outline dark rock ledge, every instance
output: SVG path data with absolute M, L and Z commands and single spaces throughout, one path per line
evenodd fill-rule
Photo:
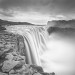
M 45 73 L 42 68 L 42 67 L 39 66 L 26 64 L 26 59 L 25 55 L 23 51 L 24 51 L 24 44 L 22 36 L 18 35 L 15 35 L 11 33 L 5 32 L 1 32 L 0 30 L 0 75 L 55 75 L 54 71 L 53 73 Z

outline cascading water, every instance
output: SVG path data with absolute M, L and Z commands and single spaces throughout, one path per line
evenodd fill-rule
M 10 26 L 5 28 L 7 28 L 7 31 L 9 31 L 13 33 L 22 35 L 24 39 L 25 47 L 25 49 L 27 57 L 27 63 L 30 64 L 35 64 L 41 66 L 41 63 L 40 58 L 44 51 L 45 49 L 46 51 L 46 42 L 48 39 L 48 34 L 47 34 L 45 26 L 41 27 L 43 26 Z
M 75 39 L 72 37 L 75 37 L 74 34 L 75 36 L 75 32 L 70 30 L 65 30 L 61 28 L 61 29 L 59 28 L 53 29 L 49 31 L 47 32 L 46 28 L 47 30 L 47 27 L 45 26 L 31 26 L 21 25 L 23 26 L 19 25 L 20 26 L 14 25 L 16 26 L 6 26 L 7 30 L 7 31 L 11 32 L 15 34 L 19 34 L 23 36 L 25 47 L 25 51 L 22 52 L 26 52 L 26 57 L 28 65 L 29 64 L 33 64 L 38 65 L 43 67 L 44 71 L 49 72 L 55 72 L 56 75 L 74 75 L 75 73 L 74 65 L 75 61 L 74 62 L 75 56 L 74 58 L 75 54 L 75 50 L 74 50 L 75 48 L 74 43 Z M 48 32 L 51 34 L 49 36 Z

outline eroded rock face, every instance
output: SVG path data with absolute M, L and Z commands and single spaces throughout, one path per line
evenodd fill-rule
M 0 33 L 0 72 L 3 72 L 3 73 L 9 73 L 11 70 L 13 70 L 13 68 L 15 69 L 15 68 L 18 68 L 19 69 L 19 68 L 22 68 L 22 67 L 25 64 L 25 56 L 21 55 L 21 52 L 19 52 L 21 49 L 25 49 L 23 48 L 24 46 L 23 46 L 23 43 L 21 43 L 22 41 L 19 40 L 20 39 L 20 36 L 19 35 L 15 35 L 11 33 L 4 32 L 3 34 L 2 32 Z M 20 46 L 19 46 L 19 43 L 20 43 Z M 22 47 L 21 44 L 22 44 Z M 19 39 L 18 38 L 19 38 Z M 18 41 L 19 40 L 19 41 Z M 21 47 L 20 46 L 21 46 Z
M 42 67 L 39 66 L 26 64 L 26 57 L 24 51 L 24 41 L 22 37 L 23 36 L 17 35 L 19 34 L 15 35 L 11 33 L 6 32 L 2 33 L 1 31 L 0 36 L 0 75 L 55 75 L 53 73 L 49 74 L 51 73 L 45 73 L 42 68 Z

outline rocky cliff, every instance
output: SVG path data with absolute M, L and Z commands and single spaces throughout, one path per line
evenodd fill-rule
M 55 27 L 66 28 L 75 28 L 75 20 L 74 19 L 72 20 L 58 20 L 48 21 L 47 25 L 51 27 Z

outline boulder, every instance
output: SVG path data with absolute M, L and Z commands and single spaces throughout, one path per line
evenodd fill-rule
M 16 66 L 19 62 L 20 61 L 9 60 L 5 60 L 7 61 L 4 61 L 2 68 L 3 73 L 4 72 L 8 72 Z
M 0 72 L 0 75 L 7 75 L 9 74 L 5 73 Z

